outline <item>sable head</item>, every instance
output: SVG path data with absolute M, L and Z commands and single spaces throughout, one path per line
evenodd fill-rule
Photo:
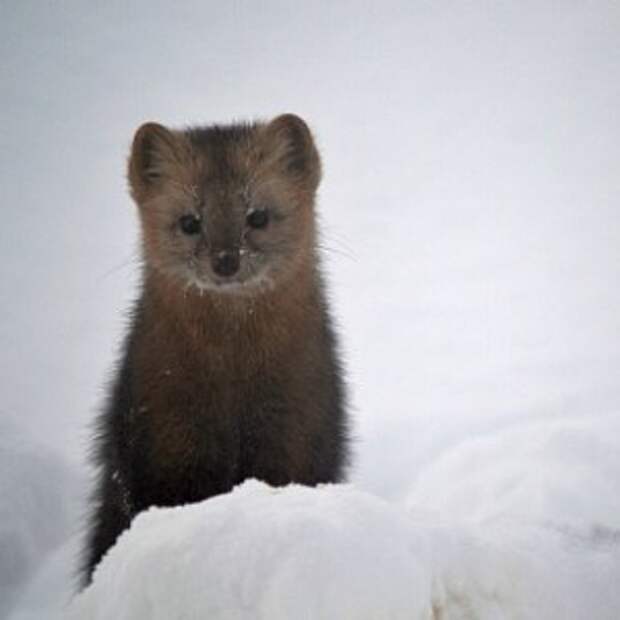
M 288 114 L 276 118 L 273 122 L 172 130 L 155 123 L 146 123 L 139 128 L 134 137 L 128 172 L 131 194 L 138 206 L 142 225 L 145 259 L 152 268 L 173 277 L 183 287 L 190 285 L 203 289 L 242 293 L 260 286 L 275 286 L 281 278 L 294 274 L 302 262 L 310 259 L 314 243 L 314 198 L 320 179 L 320 160 L 309 129 L 299 117 Z

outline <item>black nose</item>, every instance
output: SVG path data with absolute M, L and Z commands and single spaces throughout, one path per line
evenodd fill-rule
M 230 251 L 222 251 L 211 258 L 212 267 L 214 272 L 218 275 L 224 277 L 228 277 L 233 275 L 239 270 L 239 256 L 238 252 Z

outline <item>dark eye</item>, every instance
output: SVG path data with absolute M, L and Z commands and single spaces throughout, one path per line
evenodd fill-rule
M 246 220 L 249 227 L 256 229 L 261 229 L 266 227 L 269 221 L 269 215 L 266 209 L 252 209 L 247 215 Z
M 201 228 L 200 219 L 196 215 L 190 214 L 186 214 L 179 219 L 179 225 L 183 233 L 187 235 L 194 235 L 199 233 Z

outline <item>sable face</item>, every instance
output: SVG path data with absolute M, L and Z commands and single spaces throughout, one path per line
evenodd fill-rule
M 178 280 L 180 286 L 234 293 L 254 292 L 257 286 L 272 287 L 288 275 L 293 275 L 300 263 L 308 258 L 314 243 L 313 201 L 320 177 L 320 161 L 310 133 L 302 119 L 292 115 L 284 115 L 267 124 L 220 126 L 173 131 L 153 123 L 144 124 L 136 133 L 129 163 L 129 178 L 132 196 L 138 205 L 142 223 L 145 259 L 151 267 Z

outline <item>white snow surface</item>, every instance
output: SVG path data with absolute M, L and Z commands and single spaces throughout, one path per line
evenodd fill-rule
M 620 568 L 620 496 L 615 485 L 620 476 L 620 423 L 617 416 L 599 416 L 585 424 L 580 420 L 541 422 L 471 440 L 449 451 L 421 473 L 406 503 L 389 502 L 348 485 L 327 485 L 314 489 L 293 485 L 278 490 L 256 481 L 248 481 L 230 493 L 198 504 L 168 509 L 152 509 L 140 515 L 99 565 L 92 585 L 73 601 L 68 617 L 77 620 L 161 620 L 201 618 L 287 620 L 294 618 L 322 619 L 483 620 L 548 618 L 614 620 L 620 609 L 620 592 L 616 586 Z
M 417 535 L 405 513 L 394 510 L 388 503 L 348 487 L 328 486 L 316 490 L 297 486 L 278 489 L 250 480 L 230 493 L 196 505 L 172 509 L 152 509 L 137 518 L 134 527 L 121 539 L 96 572 L 94 584 L 74 604 L 77 618 L 159 619 L 182 618 L 377 618 L 383 613 L 403 617 L 408 614 L 420 614 L 429 603 L 430 574 L 421 561 L 426 557 L 425 540 Z

